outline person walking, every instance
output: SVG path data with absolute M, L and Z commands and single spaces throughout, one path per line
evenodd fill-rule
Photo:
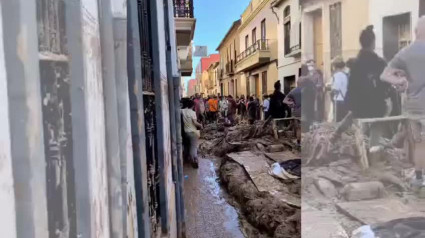
M 335 118 L 336 122 L 340 122 L 346 115 L 348 111 L 346 109 L 345 102 L 345 98 L 347 90 L 348 82 L 348 76 L 345 72 L 345 63 L 341 57 L 337 57 L 333 63 L 333 68 L 334 70 L 332 79 L 333 79 L 332 87 L 333 103 L 334 101 Z
M 208 125 L 211 121 L 210 106 L 210 100 L 209 95 L 205 100 L 205 116 L 206 122 Z
M 257 108 L 256 111 L 256 120 L 261 120 L 261 104 L 259 98 L 254 96 L 254 100 L 256 103 Z
M 240 112 L 241 116 L 241 120 L 245 120 L 246 118 L 247 111 L 246 104 L 245 96 L 243 95 L 241 95 L 241 97 L 238 103 L 238 105 Z
M 249 96 L 248 107 L 247 105 L 248 111 L 248 120 L 250 125 L 254 124 L 255 121 L 257 116 L 257 110 L 258 106 L 257 103 L 252 96 L 250 98 Z
M 315 60 L 311 59 L 306 62 L 307 67 L 309 76 L 310 76 L 310 80 L 315 84 L 316 95 L 315 102 L 315 113 L 316 111 L 315 120 L 318 122 L 322 122 L 325 118 L 324 119 L 325 109 L 324 111 L 325 105 L 324 100 L 325 90 L 324 92 L 325 86 L 323 76 L 323 74 L 319 68 L 318 70 Z
M 217 121 L 218 105 L 218 101 L 217 96 L 214 95 L 210 100 L 209 98 L 209 107 L 210 115 L 210 119 L 213 123 Z
M 264 120 L 267 120 L 269 116 L 269 112 L 270 102 L 269 95 L 264 95 L 263 100 L 263 105 L 262 105 L 264 116 Z
M 184 129 L 185 135 L 187 138 L 187 145 L 185 151 L 189 152 L 188 155 L 193 167 L 198 169 L 198 156 L 197 152 L 198 148 L 198 143 L 200 136 L 200 131 L 198 130 L 203 128 L 201 124 L 197 120 L 196 113 L 194 109 L 195 104 L 192 100 L 188 100 L 183 107 L 181 111 L 182 115 Z
M 226 97 L 225 96 L 221 96 L 219 103 L 219 106 L 220 116 L 226 120 L 228 111 L 228 102 Z
M 412 185 L 416 188 L 425 188 L 424 172 L 425 168 L 425 16 L 422 16 L 419 20 L 415 31 L 416 37 L 415 41 L 410 45 L 402 50 L 392 59 L 384 70 L 380 78 L 384 82 L 390 83 L 400 92 L 406 93 L 406 98 L 401 112 L 409 118 L 409 126 L 407 135 L 411 135 L 410 140 L 414 141 L 412 157 L 410 158 L 415 165 L 415 177 L 412 181 Z
M 235 125 L 235 117 L 237 109 L 238 106 L 236 102 L 232 96 L 233 95 L 229 95 L 228 98 L 228 112 L 227 117 L 229 121 L 232 126 Z

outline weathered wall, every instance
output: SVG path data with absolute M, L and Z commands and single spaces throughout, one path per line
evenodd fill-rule
M 285 50 L 284 24 L 284 10 L 288 5 L 291 10 L 291 31 L 298 31 L 299 27 L 299 22 L 297 21 L 300 17 L 301 12 L 299 9 L 299 0 L 286 0 L 276 8 L 276 12 L 278 19 L 277 29 L 278 49 L 278 79 L 281 80 L 281 84 L 283 87 L 285 77 L 294 75 L 297 81 L 298 75 L 298 71 L 301 66 L 301 57 L 285 57 Z
M 368 0 L 369 4 L 368 8 L 369 12 L 369 24 L 373 24 L 376 36 L 376 50 L 379 55 L 383 56 L 383 18 L 388 16 L 397 15 L 405 13 L 411 13 L 411 31 L 412 41 L 415 37 L 414 31 L 419 18 L 419 0 L 399 1 L 401 0 Z
M 163 231 L 168 231 L 170 237 L 176 237 L 177 232 L 175 194 L 175 188 L 172 176 L 172 166 L 170 124 L 168 83 L 166 57 L 166 43 L 164 27 L 164 2 L 151 0 L 152 31 L 153 62 L 154 68 L 155 96 L 157 128 L 158 157 L 160 169 L 160 182 L 163 186 L 160 186 L 160 201 L 161 219 Z
M 271 60 L 276 60 L 278 57 L 278 40 L 277 29 L 276 27 L 278 23 L 276 17 L 273 12 L 271 8 L 271 0 L 264 0 L 264 2 L 258 4 L 258 8 L 253 11 L 247 18 L 246 20 L 243 20 L 239 29 L 239 44 L 240 52 L 245 51 L 245 38 L 247 34 L 249 36 L 248 47 L 252 45 L 252 30 L 256 27 L 256 37 L 257 41 L 261 39 L 261 23 L 265 18 L 266 24 L 266 39 L 269 40 L 269 47 L 271 54 Z M 252 1 L 256 2 L 259 0 L 254 0 Z
M 0 106 L 0 162 L 1 160 L 0 169 L 0 210 L 2 211 L 0 217 L 0 229 L 4 237 L 16 238 L 17 236 L 16 232 L 15 199 L 12 164 L 9 116 L 9 106 L 7 88 L 7 84 L 3 38 L 4 36 L 2 23 L 3 23 L 1 10 L 3 5 L 0 1 Z
M 87 98 L 87 102 L 86 106 L 87 112 L 88 145 L 89 153 L 89 167 L 90 171 L 89 175 L 91 212 L 92 216 L 91 224 L 92 228 L 92 236 L 99 237 L 109 237 L 108 189 L 107 170 L 105 144 L 105 119 L 102 74 L 101 55 L 99 25 L 99 16 L 97 2 L 89 0 L 82 0 L 82 7 L 81 11 L 82 23 L 82 30 L 83 52 L 85 52 L 83 57 L 85 68 L 85 90 Z
M 15 190 L 16 219 L 17 237 L 28 237 L 43 238 L 48 237 L 47 219 L 45 162 L 43 138 L 40 86 L 40 74 L 38 64 L 38 44 L 35 0 L 7 0 L 1 2 L 3 32 L 8 32 L 4 36 L 4 53 L 7 75 L 7 88 L 9 99 L 9 109 L 12 161 Z
M 123 215 L 124 233 L 127 237 L 132 238 L 138 237 L 137 217 L 137 212 L 135 190 L 133 153 L 132 148 L 130 114 L 127 69 L 127 11 L 126 0 L 122 0 L 120 1 L 113 1 L 112 10 L 114 19 L 113 28 L 114 32 L 115 64 L 116 68 L 115 72 L 116 78 L 117 103 L 119 127 L 119 136 L 122 184 L 123 206 Z

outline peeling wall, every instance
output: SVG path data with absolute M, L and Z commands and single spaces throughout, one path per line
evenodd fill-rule
M 87 100 L 86 110 L 87 110 L 88 135 L 89 163 L 89 178 L 91 197 L 92 231 L 92 236 L 110 238 L 109 229 L 108 196 L 108 189 L 107 170 L 105 146 L 105 129 L 103 89 L 102 78 L 101 55 L 99 33 L 99 24 L 97 2 L 89 0 L 82 0 L 82 35 L 85 71 L 85 78 L 86 82 L 85 89 Z
M 4 55 L 3 40 L 2 13 L 1 12 L 2 7 L 0 1 L 0 106 L 0 179 L 0 212 L 1 210 L 0 219 L 0 229 L 3 237 L 13 238 L 17 238 L 16 230 L 15 201 L 15 197 L 13 183 L 12 161 L 9 122 L 9 108 L 8 104 L 6 71 Z

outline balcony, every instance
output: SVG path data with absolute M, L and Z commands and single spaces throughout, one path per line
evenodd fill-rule
M 177 40 L 177 46 L 188 46 L 191 42 L 193 40 L 196 22 L 194 15 L 193 0 L 173 0 L 174 9 L 175 25 Z
M 173 0 L 174 10 L 177 49 L 180 63 L 180 70 L 182 76 L 191 76 L 193 71 L 192 66 L 192 41 L 194 36 L 196 21 L 194 15 L 193 0 Z
M 247 71 L 259 66 L 260 66 L 268 62 L 270 62 L 271 54 L 269 46 L 269 40 L 265 39 L 261 39 L 263 40 L 259 40 L 254 44 L 249 47 L 243 52 L 237 56 L 237 60 L 236 69 L 237 72 Z

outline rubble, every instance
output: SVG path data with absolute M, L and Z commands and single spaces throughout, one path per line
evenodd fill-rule
M 281 238 L 300 237 L 301 231 L 300 195 L 301 189 L 301 180 L 280 180 L 271 176 L 268 172 L 271 164 L 289 159 L 300 158 L 296 145 L 296 140 L 291 136 L 274 139 L 272 125 L 267 126 L 261 121 L 253 125 L 242 124 L 232 127 L 226 127 L 220 123 L 206 126 L 201 135 L 203 140 L 200 146 L 200 153 L 204 155 L 217 156 L 223 158 L 220 170 L 220 181 L 229 193 L 238 203 L 242 212 L 250 224 L 272 237 Z M 232 153 L 240 154 L 241 161 L 231 157 Z M 222 133 L 220 128 L 224 128 Z
M 347 234 L 351 234 L 356 229 L 365 224 L 370 225 L 414 216 L 425 217 L 425 213 L 417 209 L 418 194 L 410 189 L 410 181 L 414 174 L 414 167 L 409 157 L 409 153 L 406 149 L 406 143 L 400 142 L 399 133 L 404 131 L 402 126 L 397 127 L 397 118 L 382 122 L 375 120 L 352 121 L 348 115 L 344 121 L 339 124 L 324 123 L 314 125 L 310 132 L 303 134 L 302 146 L 303 166 L 303 181 L 302 186 L 304 207 L 304 202 L 320 213 L 326 214 L 341 225 Z M 393 129 L 386 133 L 381 133 L 381 138 L 372 140 L 369 136 L 371 131 L 375 129 L 369 123 L 391 123 Z M 303 219 L 303 227 L 312 227 L 315 225 L 304 222 L 315 222 Z M 403 126 L 403 120 L 398 123 Z

